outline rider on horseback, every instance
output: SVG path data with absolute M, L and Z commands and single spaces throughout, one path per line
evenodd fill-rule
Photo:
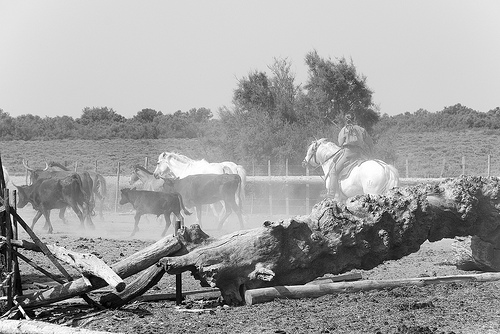
M 345 115 L 345 126 L 340 131 L 338 135 L 338 143 L 341 148 L 338 158 L 329 176 L 331 178 L 329 183 L 333 186 L 334 192 L 330 194 L 335 196 L 338 194 L 339 184 L 339 174 L 347 165 L 359 159 L 368 158 L 372 151 L 373 147 L 373 143 L 372 139 L 363 127 L 354 124 L 354 117 L 350 114 Z

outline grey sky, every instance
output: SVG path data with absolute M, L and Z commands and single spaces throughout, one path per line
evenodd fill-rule
M 84 107 L 110 107 L 128 119 L 145 107 L 168 113 L 207 106 L 215 115 L 220 106 L 231 106 L 232 95 L 238 80 L 254 70 L 267 71 L 274 58 L 287 58 L 292 64 L 297 84 L 305 83 L 308 75 L 304 60 L 305 54 L 316 49 L 322 58 L 351 58 L 360 73 L 365 75 L 381 112 L 393 115 L 423 108 L 433 112 L 458 103 L 485 112 L 500 105 L 500 29 L 497 21 L 500 16 L 500 0 L 467 1 L 460 0 L 376 1 L 264 1 L 212 0 L 208 1 L 48 0 L 0 0 L 0 108 L 14 117 L 25 114 L 80 117 Z

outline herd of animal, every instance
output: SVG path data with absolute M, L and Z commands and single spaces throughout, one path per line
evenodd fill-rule
M 165 229 L 161 235 L 165 235 L 171 223 L 172 214 L 184 225 L 184 216 L 192 214 L 186 207 L 196 209 L 197 223 L 201 224 L 202 205 L 212 204 L 222 202 L 223 213 L 219 215 L 219 230 L 232 212 L 236 213 L 241 227 L 244 227 L 242 208 L 242 201 L 246 179 L 246 173 L 243 167 L 232 162 L 210 163 L 204 160 L 194 160 L 177 153 L 164 152 L 160 155 L 155 171 L 151 172 L 139 165 L 134 166 L 130 181 L 130 185 L 140 183 L 140 190 L 136 187 L 120 189 L 121 197 L 119 203 L 123 205 L 130 203 L 135 210 L 133 236 L 138 230 L 138 226 L 141 216 L 146 214 L 163 215 L 165 219 Z M 31 227 L 32 229 L 42 215 L 45 219 L 45 227 L 50 234 L 54 231 L 50 217 L 51 210 L 59 209 L 59 217 L 66 224 L 65 211 L 69 207 L 77 214 L 82 227 L 94 227 L 92 218 L 95 214 L 96 202 L 100 202 L 99 215 L 103 216 L 104 201 L 107 195 L 107 187 L 105 177 L 93 171 L 73 172 L 57 162 L 46 163 L 45 169 L 30 168 L 24 160 L 23 165 L 29 177 L 29 185 L 16 185 L 18 196 L 18 208 L 24 208 L 29 202 L 36 211 Z M 9 181 L 8 171 L 3 167 L 5 182 Z
M 165 227 L 162 233 L 163 237 L 171 224 L 171 214 L 175 215 L 177 220 L 184 224 L 184 216 L 192 214 L 187 208 L 195 208 L 197 223 L 201 225 L 203 205 L 211 205 L 219 220 L 218 225 L 219 230 L 233 211 L 237 216 L 242 229 L 244 225 L 242 204 L 245 196 L 246 172 L 243 166 L 228 161 L 217 163 L 211 163 L 205 160 L 194 160 L 184 155 L 173 152 L 164 152 L 159 155 L 155 170 L 151 172 L 139 165 L 134 166 L 130 181 L 131 186 L 140 183 L 140 189 L 128 187 L 120 190 L 121 194 L 120 205 L 130 203 L 135 210 L 133 235 L 137 232 L 140 219 L 145 214 L 163 215 L 165 219 Z M 23 165 L 28 172 L 30 181 L 28 185 L 15 185 L 18 191 L 18 207 L 23 209 L 29 202 L 36 211 L 31 227 L 33 228 L 38 219 L 43 215 L 46 221 L 46 227 L 49 233 L 53 232 L 50 216 L 50 210 L 59 209 L 59 217 L 65 222 L 64 213 L 68 207 L 72 208 L 78 217 L 83 228 L 85 222 L 93 228 L 92 217 L 95 213 L 96 201 L 100 201 L 99 216 L 103 216 L 104 201 L 107 195 L 107 186 L 104 176 L 92 171 L 72 172 L 59 163 L 52 162 L 43 169 L 30 168 L 23 160 Z M 360 163 L 340 179 L 340 189 L 344 199 L 359 194 L 379 194 L 400 184 L 397 170 L 392 166 L 378 160 L 368 160 Z M 308 148 L 306 156 L 303 161 L 303 166 L 319 167 L 323 168 L 326 189 L 330 187 L 328 175 L 331 171 L 332 157 L 340 148 L 324 138 L 313 142 Z M 8 171 L 2 166 L 4 180 L 9 183 Z M 218 213 L 213 204 L 222 203 L 222 214 Z

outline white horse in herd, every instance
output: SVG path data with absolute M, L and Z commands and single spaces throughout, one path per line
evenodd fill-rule
M 162 152 L 159 156 L 156 168 L 153 174 L 156 176 L 168 173 L 172 174 L 176 177 L 183 178 L 189 175 L 204 174 L 238 174 L 242 180 L 238 190 L 239 198 L 243 201 L 245 197 L 245 189 L 247 173 L 243 166 L 242 166 L 230 161 L 226 161 L 217 163 L 210 163 L 204 159 L 200 160 L 194 160 L 184 155 L 173 152 Z M 219 216 L 212 204 L 211 206 L 213 211 L 216 216 Z
M 381 194 L 390 189 L 399 186 L 399 174 L 396 168 L 380 160 L 367 160 L 354 167 L 347 176 L 339 179 L 339 198 L 341 202 L 345 202 L 347 198 L 357 195 L 368 194 Z M 307 148 L 307 153 L 303 161 L 304 168 L 307 164 L 313 167 L 322 167 L 325 181 L 325 185 L 328 195 L 335 196 L 331 191 L 336 188 L 331 184 L 329 175 L 333 172 L 335 161 L 334 157 L 342 148 L 324 138 L 312 142 L 313 143 Z

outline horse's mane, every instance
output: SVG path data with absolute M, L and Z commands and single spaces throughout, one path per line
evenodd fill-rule
M 195 160 L 188 157 L 182 154 L 175 152 L 171 152 L 170 155 L 171 157 L 176 159 L 179 160 L 183 160 L 182 162 L 190 164 L 203 163 L 203 164 L 208 163 L 208 161 L 204 159 L 199 160 Z
M 134 166 L 134 170 L 137 169 L 139 169 L 146 173 L 150 175 L 153 175 L 153 173 L 149 171 L 144 167 L 142 166 L 137 164 L 137 165 Z
M 338 148 L 340 147 L 333 142 L 329 140 L 327 139 L 329 138 L 321 138 L 317 140 L 316 139 L 316 143 L 320 144 L 324 144 L 327 145 L 332 146 L 336 149 L 340 149 Z

